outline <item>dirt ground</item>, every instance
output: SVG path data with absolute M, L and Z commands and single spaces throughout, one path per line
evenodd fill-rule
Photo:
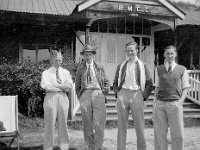
M 23 138 L 20 142 L 20 150 L 42 150 L 43 142 L 43 137 L 44 133 L 42 129 L 41 131 L 25 133 L 20 134 L 24 137 Z M 200 150 L 200 127 L 188 127 L 190 128 L 185 128 L 185 150 Z M 75 130 L 71 129 L 68 131 L 71 141 L 71 150 L 86 150 L 86 146 L 83 139 L 83 132 L 80 130 Z M 115 128 L 111 129 L 106 129 L 105 131 L 104 146 L 104 150 L 116 150 L 117 142 L 117 130 L 118 129 Z M 130 128 L 132 129 L 128 129 L 127 140 L 127 150 L 136 150 L 136 141 L 135 128 Z M 146 138 L 147 144 L 147 150 L 154 150 L 153 141 L 153 129 L 151 128 L 146 128 L 145 131 Z M 56 132 L 55 139 L 55 146 L 54 150 L 58 150 L 57 143 L 57 134 Z M 16 143 L 15 142 L 12 149 L 14 150 L 16 145 Z M 169 150 L 171 150 L 171 145 L 169 141 Z

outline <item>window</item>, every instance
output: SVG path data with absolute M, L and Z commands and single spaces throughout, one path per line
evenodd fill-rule
M 134 34 L 134 18 L 129 19 L 128 17 L 126 20 L 126 33 L 129 34 Z
M 135 41 L 138 45 L 139 47 L 140 44 L 140 37 L 136 37 L 132 36 L 134 42 Z
M 143 35 L 151 35 L 151 21 L 144 19 L 143 22 Z
M 116 33 L 116 18 L 113 18 L 109 19 L 109 32 L 112 33 Z
M 142 32 L 142 19 L 140 18 L 135 18 L 135 34 L 140 34 L 141 36 Z
M 150 46 L 150 38 L 144 37 L 142 37 L 142 46 Z
M 125 18 L 118 18 L 117 21 L 117 33 L 125 33 L 125 26 L 126 26 L 125 22 Z
M 93 22 L 90 28 L 90 32 L 98 32 L 99 21 L 98 20 L 94 22 Z
M 136 37 L 132 36 L 133 40 L 138 44 L 138 50 L 140 50 L 140 37 Z M 139 54 L 140 56 L 140 52 L 138 52 L 138 57 L 140 57 Z
M 108 29 L 108 20 L 106 19 L 101 19 L 103 20 L 99 20 L 99 32 L 102 32 L 107 33 Z

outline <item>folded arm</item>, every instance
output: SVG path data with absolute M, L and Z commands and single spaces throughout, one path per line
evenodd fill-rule
M 47 75 L 45 75 L 47 74 L 43 72 L 41 82 L 41 86 L 44 90 L 45 88 L 45 91 L 50 92 L 57 92 L 62 91 L 60 88 L 56 87 L 50 83 Z
M 72 83 L 67 82 L 60 84 L 56 84 L 54 85 L 55 87 L 61 89 L 59 90 L 68 91 L 72 88 Z

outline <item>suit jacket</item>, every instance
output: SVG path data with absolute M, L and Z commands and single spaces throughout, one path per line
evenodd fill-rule
M 80 97 L 84 91 L 85 89 L 86 91 L 87 79 L 87 67 L 86 62 L 83 62 L 78 68 L 76 74 L 75 84 L 75 88 L 77 95 L 78 98 L 80 98 Z M 104 95 L 107 95 L 109 91 L 110 87 L 110 83 L 105 72 L 103 65 L 99 64 L 94 62 L 94 69 L 97 80 Z
M 121 76 L 121 81 L 119 85 L 118 84 L 119 71 L 120 69 L 121 64 L 119 65 L 118 66 L 116 70 L 115 77 L 113 84 L 113 89 L 115 93 L 116 98 L 117 98 L 117 94 L 121 89 L 125 81 L 127 65 L 127 61 L 122 68 L 121 73 L 122 71 Z M 153 90 L 154 89 L 153 86 L 153 82 L 148 68 L 146 63 L 144 63 L 145 72 L 146 78 L 146 82 L 144 91 L 142 91 L 143 97 L 144 97 L 144 101 L 146 101 Z M 136 81 L 139 86 L 140 84 L 140 71 L 138 62 L 136 62 L 136 68 L 135 66 L 136 75 L 136 79 L 137 77 Z

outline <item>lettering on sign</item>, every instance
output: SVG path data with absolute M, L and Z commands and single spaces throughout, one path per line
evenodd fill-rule
M 121 13 L 125 13 L 130 15 L 131 16 L 137 16 L 141 14 L 149 15 L 164 16 L 174 16 L 174 13 L 168 10 L 168 9 L 161 5 L 151 5 L 147 4 L 131 3 L 121 3 L 105 1 L 103 1 L 99 3 L 90 7 L 89 10 L 101 12 L 109 12 L 114 13 L 112 12 Z
M 131 12 L 144 13 L 151 14 L 151 12 L 148 7 L 143 6 L 131 5 L 127 5 L 129 6 L 120 4 L 118 6 L 118 10 L 120 11 L 127 12 Z

